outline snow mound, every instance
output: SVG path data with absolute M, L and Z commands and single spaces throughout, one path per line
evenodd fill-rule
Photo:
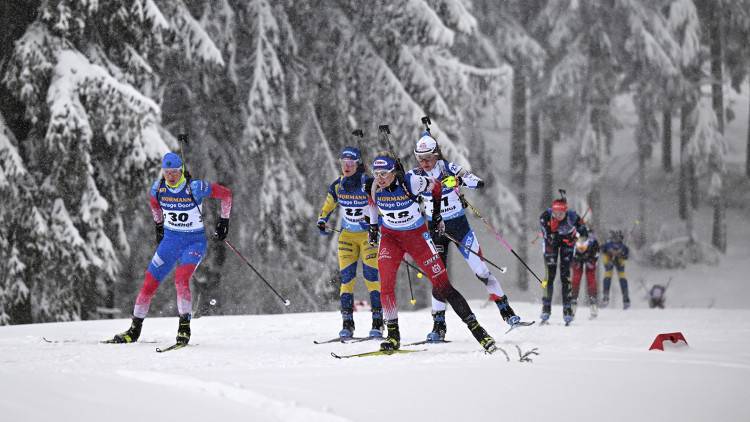
M 643 259 L 648 265 L 658 268 L 672 269 L 679 268 L 685 268 L 689 265 L 694 264 L 701 264 L 718 265 L 720 260 L 720 253 L 714 246 L 700 242 L 692 241 L 686 236 L 660 242 L 656 242 L 647 247 L 644 254 Z

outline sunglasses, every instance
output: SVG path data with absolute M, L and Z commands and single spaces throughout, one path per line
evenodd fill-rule
M 182 173 L 182 169 L 180 168 L 167 168 L 162 170 L 165 175 L 178 175 Z
M 558 219 L 563 218 L 566 214 L 566 212 L 564 211 L 553 211 L 552 214 L 552 216 Z
M 377 177 L 383 178 L 385 177 L 389 174 L 393 172 L 393 169 L 389 170 L 377 170 L 373 172 L 376 178 Z
M 357 160 L 346 158 L 341 158 L 343 159 L 339 159 L 340 163 L 346 166 L 355 166 L 359 164 L 359 161 Z
M 429 161 L 435 158 L 436 158 L 434 153 L 430 152 L 426 153 L 415 153 L 416 159 L 419 161 Z

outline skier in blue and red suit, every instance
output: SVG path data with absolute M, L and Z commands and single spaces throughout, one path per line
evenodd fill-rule
M 185 174 L 183 162 L 179 155 L 169 151 L 162 159 L 162 178 L 154 183 L 150 191 L 150 206 L 155 226 L 156 239 L 158 246 L 145 274 L 143 285 L 135 302 L 131 326 L 127 331 L 116 335 L 110 342 L 117 343 L 129 343 L 137 341 L 140 335 L 143 321 L 147 315 L 152 298 L 160 284 L 176 265 L 175 278 L 179 319 L 177 343 L 188 344 L 190 337 L 190 324 L 192 305 L 190 286 L 190 278 L 206 252 L 207 243 L 203 219 L 202 208 L 204 199 L 212 198 L 221 200 L 221 212 L 212 239 L 222 241 L 227 237 L 232 201 L 232 193 L 230 189 L 216 183 L 209 183 L 200 179 L 191 179 Z
M 562 288 L 563 315 L 566 325 L 573 321 L 574 315 L 571 302 L 571 288 L 570 271 L 574 253 L 574 248 L 577 233 L 584 237 L 588 235 L 588 230 L 581 217 L 573 210 L 568 209 L 567 200 L 563 197 L 553 201 L 552 206 L 543 212 L 540 217 L 540 226 L 543 237 L 543 251 L 547 271 L 543 286 L 545 290 L 542 300 L 543 306 L 541 317 L 542 323 L 546 323 L 550 316 L 554 280 L 556 275 L 559 256 L 560 277 Z

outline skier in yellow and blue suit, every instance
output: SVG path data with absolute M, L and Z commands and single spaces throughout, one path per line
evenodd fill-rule
M 369 333 L 369 337 L 382 337 L 383 320 L 377 264 L 377 245 L 373 246 L 368 243 L 368 225 L 365 221 L 366 210 L 368 206 L 368 194 L 364 191 L 366 183 L 373 180 L 366 173 L 359 149 L 352 147 L 346 147 L 341 151 L 340 160 L 342 175 L 329 186 L 326 200 L 319 215 L 317 225 L 322 235 L 330 235 L 326 225 L 335 208 L 340 205 L 341 232 L 338 239 L 338 259 L 341 278 L 340 297 L 343 326 L 339 334 L 342 339 L 353 337 L 355 326 L 353 318 L 353 296 L 356 280 L 357 263 L 361 259 L 365 283 L 370 295 L 372 318 L 372 328 Z

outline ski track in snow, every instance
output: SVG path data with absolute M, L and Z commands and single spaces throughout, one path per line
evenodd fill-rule
M 118 370 L 116 374 L 143 382 L 192 391 L 197 393 L 206 394 L 216 397 L 228 399 L 243 404 L 248 405 L 260 414 L 254 412 L 254 416 L 269 421 L 276 421 L 346 422 L 348 419 L 324 413 L 301 407 L 291 402 L 286 403 L 274 400 L 240 386 L 234 386 L 214 381 L 206 381 L 190 376 L 125 370 Z
M 579 306 L 579 316 L 570 327 L 563 326 L 560 306 L 554 306 L 550 325 L 519 328 L 506 335 L 506 327 L 493 307 L 481 308 L 479 301 L 470 301 L 480 321 L 512 359 L 507 363 L 504 354 L 485 355 L 457 316 L 450 311 L 447 316 L 449 344 L 418 346 L 429 350 L 413 354 L 335 360 L 329 352 L 347 354 L 376 350 L 379 342 L 314 345 L 311 340 L 329 338 L 340 329 L 340 316 L 335 312 L 271 315 L 206 317 L 194 320 L 191 347 L 161 355 L 153 350 L 173 343 L 177 318 L 149 318 L 144 325 L 142 340 L 158 342 L 112 345 L 96 343 L 129 326 L 125 319 L 0 327 L 0 413 L 6 421 L 131 421 L 138 415 L 148 415 L 149 420 L 177 418 L 182 421 L 379 421 L 385 418 L 416 421 L 545 420 L 586 422 L 617 421 L 744 421 L 750 412 L 750 392 L 745 385 L 750 372 L 750 310 L 712 309 L 602 309 L 599 318 L 589 321 L 587 309 Z M 403 343 L 421 340 L 432 326 L 428 309 L 399 315 Z M 666 352 L 647 350 L 657 333 L 682 331 L 690 346 L 678 348 L 668 347 Z M 534 319 L 540 310 L 539 304 L 514 302 L 514 310 L 526 320 Z M 519 362 L 516 344 L 525 352 L 538 347 L 540 356 L 531 356 L 534 362 Z M 354 314 L 359 331 L 368 326 L 369 312 Z M 42 336 L 62 342 L 47 344 Z

